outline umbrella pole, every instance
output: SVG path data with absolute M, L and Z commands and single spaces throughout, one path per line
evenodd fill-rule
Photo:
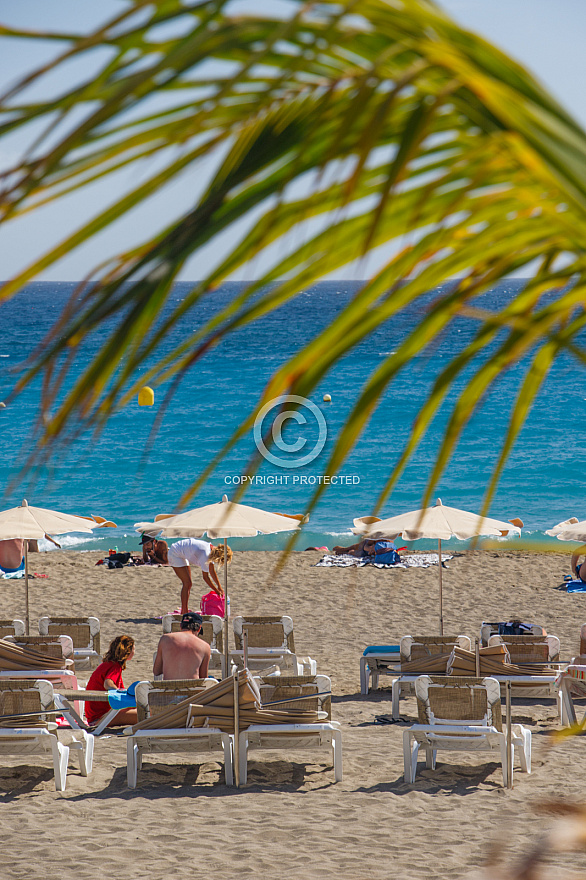
M 227 539 L 224 537 L 224 601 L 225 605 L 224 618 L 224 662 L 225 666 L 224 673 L 225 677 L 229 675 L 229 660 L 228 637 L 228 588 L 227 565 Z
M 443 624 L 443 595 L 442 572 L 442 558 L 441 539 L 438 539 L 439 568 L 439 592 L 440 614 L 439 618 L 440 622 L 440 634 L 442 637 L 444 633 Z
M 233 678 L 234 696 L 234 749 L 233 754 L 234 768 L 234 778 L 235 786 L 238 788 L 240 784 L 240 744 L 239 737 L 240 733 L 239 710 L 239 671 L 235 669 Z
M 30 635 L 30 625 L 29 602 L 28 566 L 28 542 L 25 538 L 24 543 L 25 576 L 25 613 L 26 635 Z

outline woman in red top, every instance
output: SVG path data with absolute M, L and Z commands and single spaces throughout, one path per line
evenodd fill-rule
M 134 639 L 128 635 L 122 635 L 115 638 L 111 643 L 102 663 L 93 672 L 87 684 L 87 690 L 102 691 L 113 689 L 123 689 L 122 670 L 126 669 L 126 663 L 134 657 L 135 652 Z M 110 709 L 109 703 L 104 701 L 86 701 L 85 706 L 86 717 L 88 724 L 94 724 Z M 127 708 L 120 711 L 111 723 L 112 726 L 119 725 L 129 725 L 137 723 L 137 708 Z

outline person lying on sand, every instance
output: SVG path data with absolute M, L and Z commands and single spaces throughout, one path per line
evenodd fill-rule
M 333 553 L 337 555 L 348 555 L 360 558 L 367 556 L 383 556 L 397 550 L 396 549 L 394 542 L 390 540 L 382 539 L 377 540 L 367 539 L 363 540 L 349 547 L 333 547 Z M 381 558 L 382 563 L 387 560 Z
M 364 539 L 363 540 L 348 547 L 336 546 L 332 548 L 332 552 L 337 555 L 348 555 L 357 557 L 361 557 L 365 555 L 364 548 L 368 541 Z
M 149 564 L 168 565 L 168 546 L 167 542 L 160 540 L 148 535 L 143 534 L 140 543 L 142 544 L 143 552 L 142 560 L 144 564 Z
M 181 624 L 181 631 L 164 634 L 159 641 L 157 652 L 153 666 L 153 672 L 155 676 L 162 675 L 164 680 L 180 680 L 206 678 L 211 651 L 209 644 L 199 637 L 202 628 L 203 618 L 195 612 L 188 612 L 182 615 Z

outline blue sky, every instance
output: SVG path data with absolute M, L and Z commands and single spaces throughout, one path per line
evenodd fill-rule
M 440 5 L 459 22 L 486 37 L 527 66 L 558 100 L 586 127 L 586 57 L 582 46 L 586 28 L 586 0 L 485 0 L 445 0 Z M 0 280 L 11 277 L 26 264 L 113 200 L 124 185 L 137 185 L 139 172 L 133 171 L 124 179 L 116 179 L 96 185 L 82 195 L 69 196 L 61 205 L 46 208 L 6 226 L 0 232 Z M 171 220 L 184 205 L 186 210 L 193 199 L 193 190 L 188 191 L 180 180 L 139 211 L 135 211 L 91 243 L 78 249 L 42 276 L 48 280 L 79 280 L 96 264 L 143 239 L 165 219 Z M 84 30 L 107 20 L 126 6 L 122 0 L 50 0 L 0 0 L 0 23 L 34 29 Z M 24 41 L 2 41 L 0 48 L 0 86 L 1 90 L 43 60 L 37 45 L 34 49 Z M 6 165 L 18 157 L 22 142 L 16 137 L 0 146 L 0 164 Z M 198 266 L 189 266 L 184 278 L 201 278 L 204 267 L 200 259 Z M 87 71 L 72 66 L 68 73 L 72 79 Z M 47 46 L 47 59 L 55 52 L 55 46 Z M 364 277 L 363 269 L 354 270 L 354 277 Z

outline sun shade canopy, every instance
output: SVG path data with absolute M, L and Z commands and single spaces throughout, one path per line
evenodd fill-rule
M 90 533 L 99 525 L 94 521 L 83 517 L 31 506 L 24 500 L 22 506 L 7 510 L 0 513 L 0 540 L 19 539 L 41 539 L 47 534 L 57 535 L 72 532 L 81 532 Z
M 567 520 L 556 525 L 551 529 L 546 531 L 545 534 L 557 538 L 562 541 L 567 541 L 586 542 L 586 520 L 580 522 L 576 517 L 572 517 Z
M 355 526 L 352 533 L 375 539 L 400 537 L 407 540 L 416 540 L 422 538 L 449 539 L 453 537 L 463 540 L 483 535 L 504 536 L 510 533 L 520 534 L 520 528 L 512 523 L 484 517 L 441 504 L 441 499 L 437 499 L 435 506 L 402 514 L 383 520 L 378 520 L 373 517 L 365 517 L 354 520 Z
M 212 539 L 236 537 L 252 537 L 259 533 L 268 534 L 297 529 L 301 524 L 300 520 L 294 517 L 269 512 L 245 505 L 231 502 L 224 496 L 221 502 L 188 511 L 174 516 L 162 515 L 150 523 L 136 523 L 135 528 L 140 532 L 151 534 L 159 534 L 165 537 L 201 537 L 205 534 Z

